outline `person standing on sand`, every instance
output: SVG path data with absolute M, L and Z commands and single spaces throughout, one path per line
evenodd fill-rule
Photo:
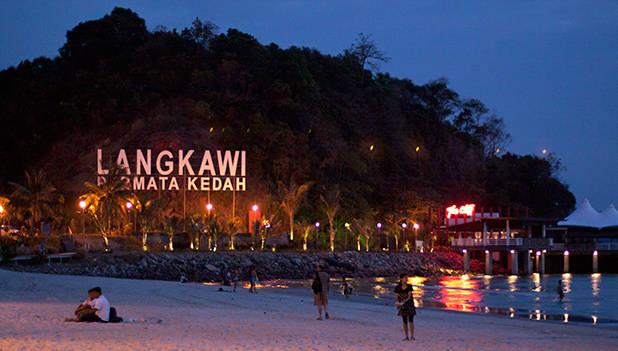
M 314 304 L 318 309 L 319 316 L 316 320 L 322 320 L 322 307 L 324 310 L 326 320 L 329 319 L 329 315 L 327 311 L 328 298 L 329 286 L 329 281 L 330 277 L 327 273 L 322 271 L 321 265 L 318 265 L 316 269 L 316 276 L 314 281 L 316 286 L 314 290 Z M 321 289 L 317 289 L 318 284 Z M 313 284 L 311 288 L 314 288 Z
M 564 297 L 564 293 L 562 285 L 562 280 L 560 280 L 558 281 L 557 292 L 560 301 L 563 301 Z
M 258 277 L 256 269 L 255 265 L 254 267 L 253 265 L 250 271 L 250 288 L 249 292 L 252 293 L 257 293 L 256 289 L 256 285 L 258 282 Z
M 396 301 L 395 305 L 398 309 L 398 315 L 402 317 L 405 340 L 415 340 L 414 335 L 414 326 L 413 321 L 416 313 L 413 298 L 413 287 L 407 283 L 408 277 L 406 273 L 401 273 L 399 282 L 394 291 L 396 294 Z

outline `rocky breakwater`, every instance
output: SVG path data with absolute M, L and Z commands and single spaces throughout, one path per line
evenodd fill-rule
M 237 268 L 241 269 L 241 280 L 247 280 L 250 267 L 255 266 L 262 280 L 285 279 L 307 279 L 313 276 L 316 264 L 320 264 L 333 276 L 360 277 L 395 276 L 402 272 L 407 272 L 412 275 L 425 276 L 444 274 L 457 274 L 462 268 L 462 257 L 454 253 L 407 253 L 351 252 L 319 253 L 234 252 L 189 252 L 167 253 L 119 253 L 90 255 L 86 258 L 68 263 L 58 263 L 35 265 L 13 265 L 8 267 L 14 270 L 58 274 L 100 276 L 139 279 L 177 280 L 183 275 L 191 281 L 209 282 L 220 281 L 227 270 L 232 272 Z

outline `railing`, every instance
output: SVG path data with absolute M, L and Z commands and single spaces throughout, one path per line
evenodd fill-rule
M 523 238 L 523 246 L 527 247 L 531 249 L 556 249 L 554 246 L 553 238 Z
M 603 251 L 614 250 L 618 251 L 618 243 L 597 243 L 595 248 L 600 251 Z
M 523 238 L 501 239 L 485 239 L 487 240 L 472 238 L 464 238 L 460 239 L 456 238 L 452 240 L 451 245 L 457 247 L 463 247 L 486 246 L 523 246 Z
M 451 246 L 456 247 L 520 247 L 537 250 L 544 249 L 559 251 L 563 250 L 578 251 L 589 251 L 591 252 L 595 250 L 602 251 L 618 251 L 618 243 L 614 242 L 610 243 L 588 243 L 584 244 L 580 243 L 571 243 L 567 244 L 561 243 L 554 243 L 553 238 L 523 238 L 501 239 L 485 239 L 487 240 L 472 238 L 454 238 L 451 242 Z

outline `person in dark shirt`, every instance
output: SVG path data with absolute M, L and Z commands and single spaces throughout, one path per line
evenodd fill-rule
M 562 281 L 560 279 L 558 282 L 557 292 L 559 297 L 560 302 L 561 301 L 563 301 L 564 295 L 564 293 L 562 285 Z
M 398 309 L 398 315 L 402 317 L 405 340 L 415 340 L 414 335 L 414 326 L 413 322 L 415 314 L 416 314 L 413 297 L 413 287 L 407 283 L 408 277 L 406 273 L 401 273 L 399 282 L 394 291 L 396 295 L 396 301 L 395 305 Z

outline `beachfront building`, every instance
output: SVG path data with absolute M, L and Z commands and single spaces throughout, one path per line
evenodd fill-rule
M 563 238 L 562 242 L 554 244 L 554 249 L 563 251 L 565 272 L 570 272 L 572 267 L 591 266 L 592 272 L 599 272 L 600 265 L 606 271 L 615 271 L 618 263 L 618 212 L 612 203 L 602 212 L 595 211 L 588 199 L 584 199 L 572 213 L 563 220 L 558 222 L 556 227 L 550 228 Z
M 437 238 L 442 238 L 464 255 L 464 269 L 469 271 L 471 257 L 485 262 L 485 274 L 493 274 L 494 265 L 504 268 L 509 274 L 556 273 L 586 273 L 599 272 L 599 266 L 606 271 L 614 270 L 618 251 L 618 211 L 612 206 L 602 213 L 595 211 L 586 200 L 572 214 L 562 221 L 558 218 L 530 217 L 528 209 L 494 208 L 479 207 L 475 204 L 453 205 L 447 207 L 431 209 L 429 214 L 433 235 Z
M 475 204 L 466 204 L 461 206 L 453 205 L 442 208 L 434 208 L 428 213 L 434 224 L 433 229 L 434 236 L 446 239 L 449 244 L 461 251 L 464 257 L 464 270 L 469 270 L 470 258 L 476 258 L 485 262 L 486 274 L 493 274 L 494 263 L 507 269 L 511 274 L 539 272 L 544 274 L 545 268 L 545 258 L 548 251 L 554 245 L 553 238 L 548 236 L 547 228 L 556 224 L 558 219 L 530 217 L 528 209 L 491 207 L 479 207 Z

